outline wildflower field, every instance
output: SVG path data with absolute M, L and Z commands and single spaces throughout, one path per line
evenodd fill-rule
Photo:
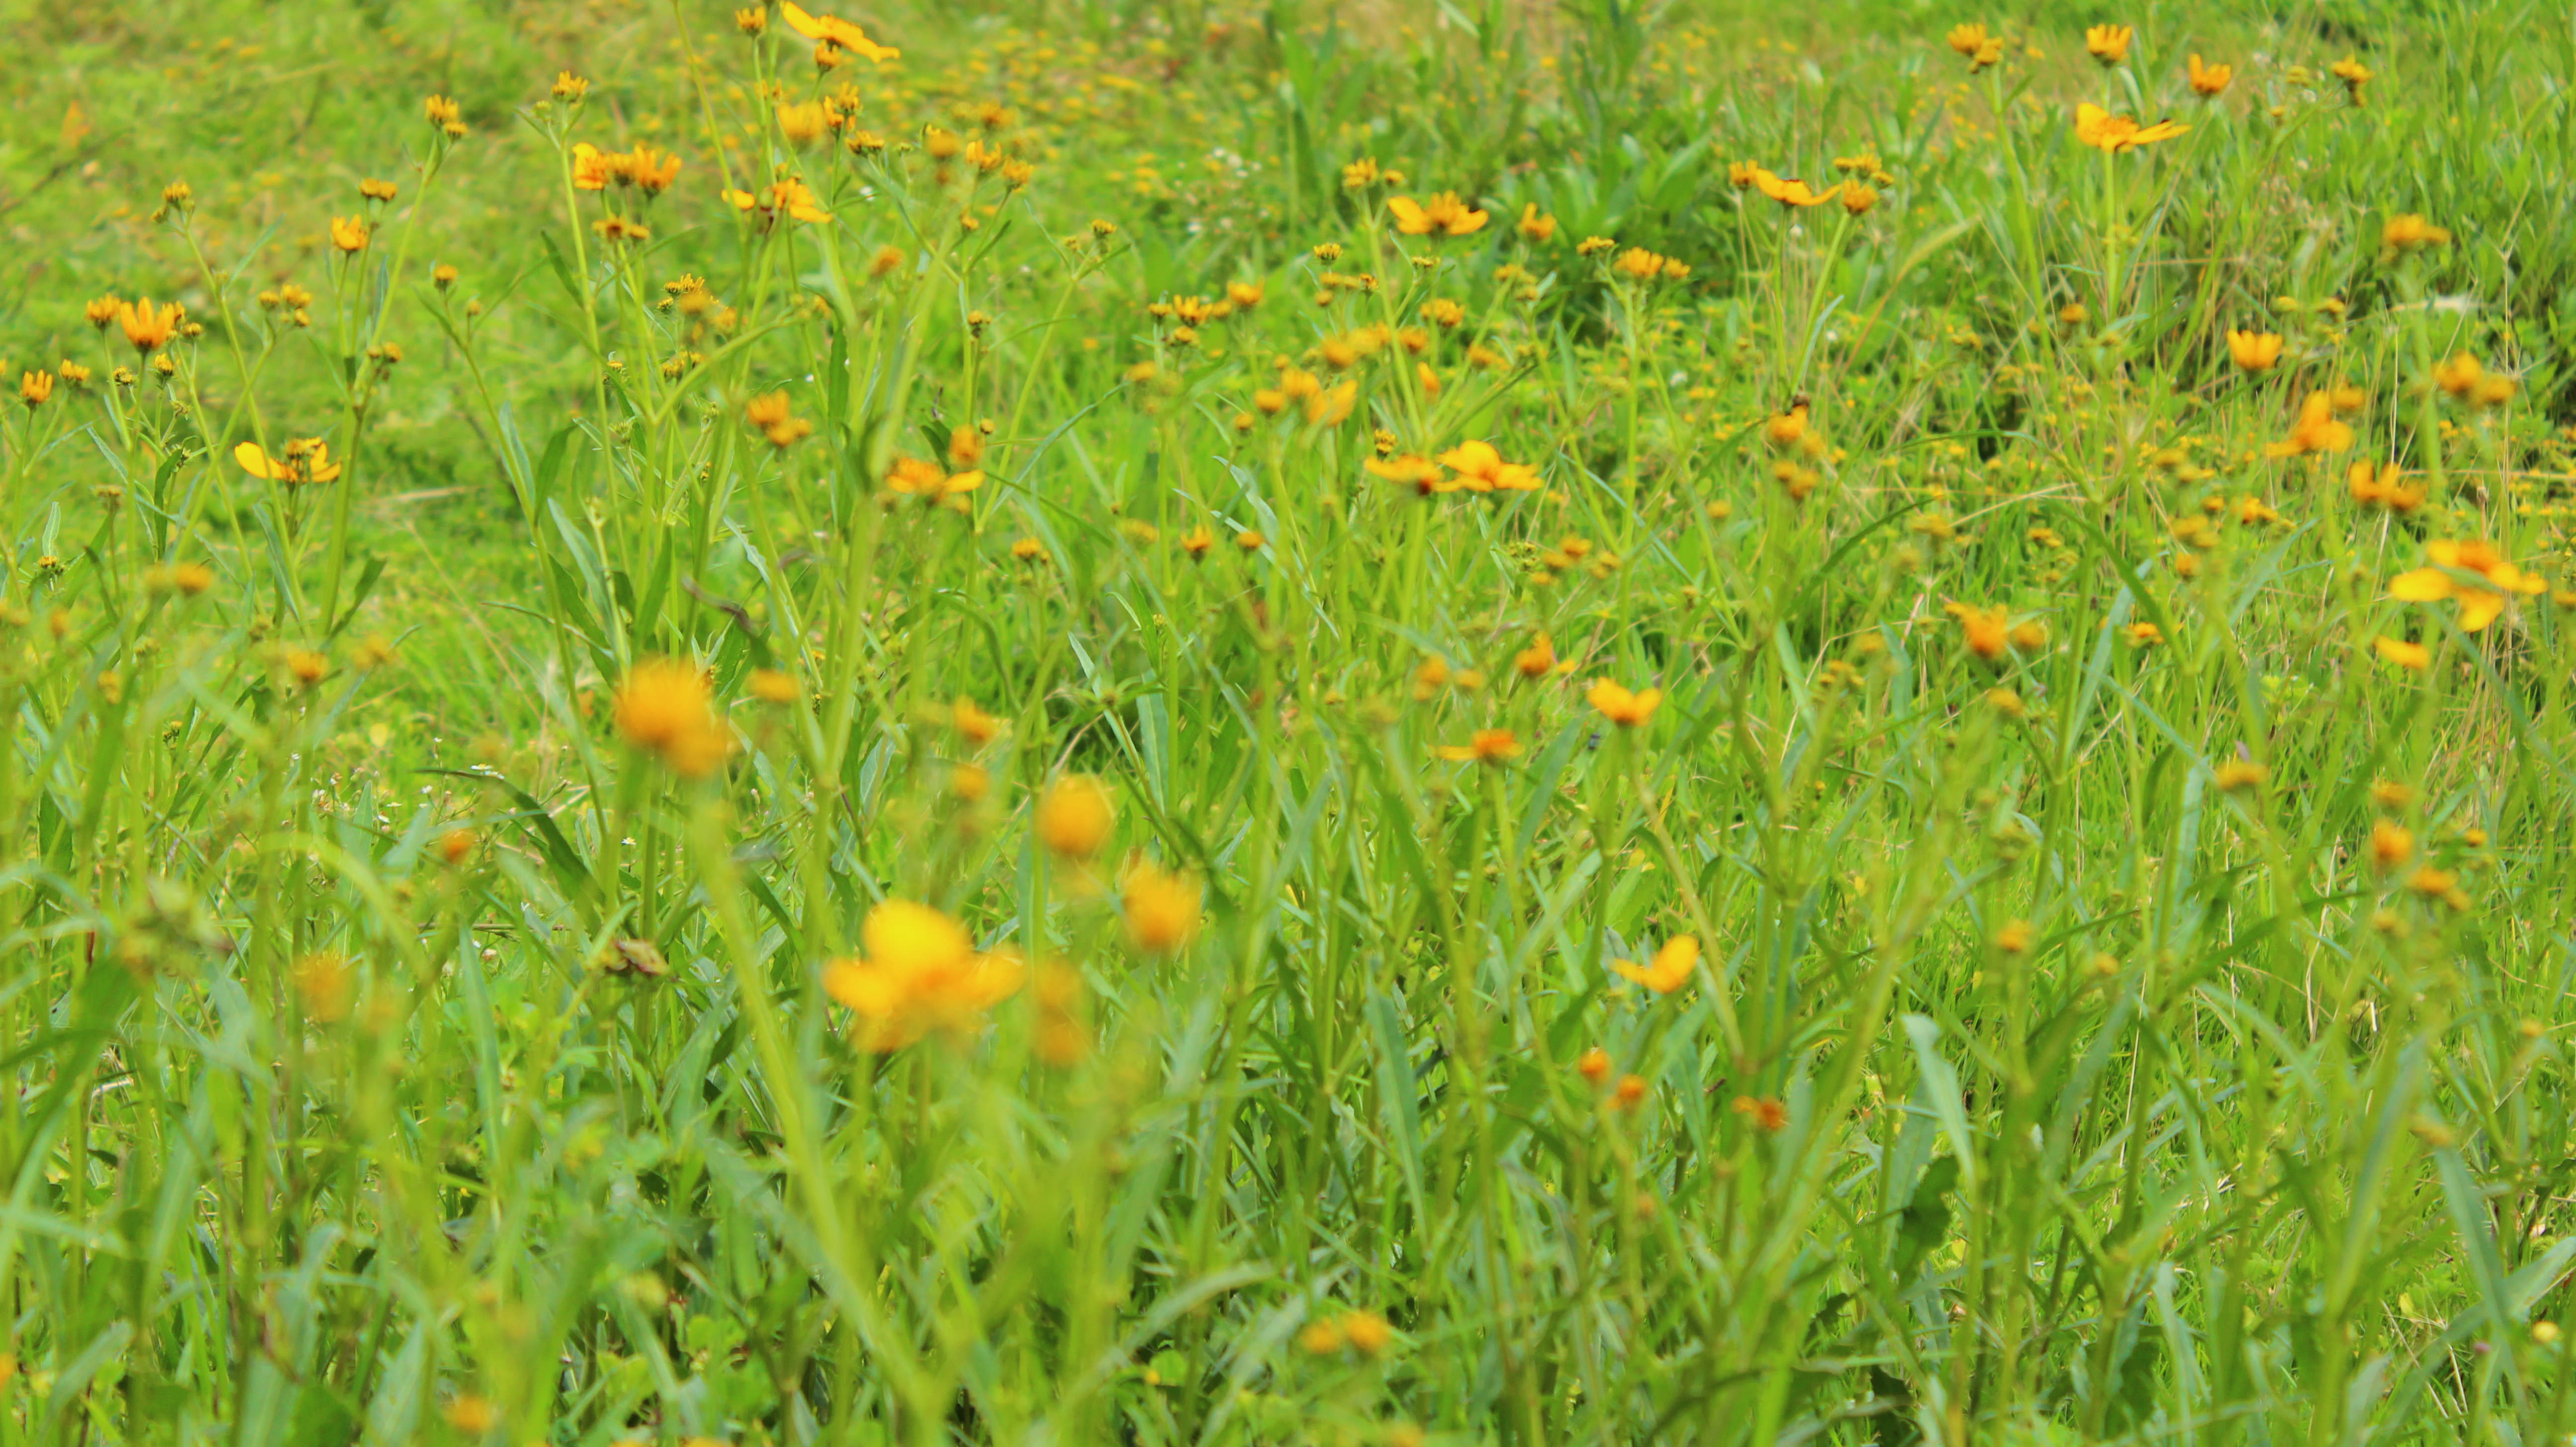
M 710 0 L 125 0 L 0 7 L 10 102 L 0 128 L 0 707 L 0 1444 L 1933 1444 L 2539 1444 L 2576 1432 L 2576 1139 L 2570 1139 L 2576 867 L 2576 16 L 2539 0 L 1757 5 L 1737 0 L 892 0 L 836 10 Z

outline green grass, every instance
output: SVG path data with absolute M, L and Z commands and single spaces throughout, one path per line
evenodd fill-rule
M 2575 23 L 2537 3 L 1952 11 L 1885 0 L 1785 18 L 1732 4 L 990 5 L 846 11 L 904 57 L 817 74 L 776 10 L 755 42 L 722 4 L 217 3 L 196 7 L 0 7 L 16 66 L 0 144 L 4 372 L 91 370 L 0 422 L 0 1061 L 19 1103 L 0 1117 L 0 1440 L 302 1443 L 2536 1443 L 2570 1434 L 2567 997 L 2576 963 L 2576 374 Z M 668 194 L 573 188 L 575 143 L 678 153 Z M 185 304 L 166 379 L 84 304 L 104 294 Z M 1791 212 L 1730 179 L 1738 162 L 1829 185 L 1840 157 L 1881 199 Z M 1534 486 L 1418 495 L 1406 469 L 1481 440 Z M 2116 157 L 2077 144 L 2078 102 L 2189 130 Z M 346 469 L 312 484 L 246 472 L 234 452 L 315 436 Z M 1387 202 L 1450 191 L 1489 213 L 1469 236 L 1402 235 Z M 827 222 L 744 215 L 719 193 L 801 174 Z M 2443 568 L 2428 545 L 2485 539 L 2533 580 L 2475 628 L 2505 572 Z M 849 82 L 856 115 L 802 146 L 776 111 Z M 1111 802 L 1101 837 L 1038 801 L 1078 775 Z M 2347 477 L 2392 463 L 2421 505 L 2371 506 Z M 2011 37 L 1983 73 L 1943 41 L 1972 19 Z M 2086 58 L 2084 23 L 2137 25 L 2125 64 Z M 2279 333 L 2278 366 L 2241 372 L 2228 331 Z M 2188 54 L 2236 67 L 2215 100 L 2186 84 Z M 1594 682 L 1661 691 L 1633 726 Z M 2451 238 L 2392 247 L 2407 212 Z

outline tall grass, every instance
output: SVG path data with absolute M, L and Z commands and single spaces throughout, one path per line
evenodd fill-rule
M 0 1051 L 19 1104 L 0 1116 L 0 1439 L 51 1442 L 1512 1443 L 2535 1442 L 2569 1433 L 2566 1001 L 2576 835 L 2571 666 L 2570 23 L 2538 5 L 2151 9 L 2094 44 L 2069 17 L 1631 6 L 999 6 L 867 13 L 826 68 L 786 7 L 325 5 L 11 18 L 32 67 L 0 141 L 0 213 L 21 244 L 0 338 L 24 397 L 3 424 Z M 2184 129 L 2128 150 L 2085 144 L 2076 106 Z M 2234 71 L 2196 94 L 2185 56 Z

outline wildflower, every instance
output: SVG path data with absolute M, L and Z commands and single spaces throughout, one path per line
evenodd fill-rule
M 1489 218 L 1487 212 L 1472 209 L 1454 193 L 1436 193 L 1425 203 L 1404 196 L 1390 197 L 1387 206 L 1396 218 L 1398 231 L 1406 235 L 1466 236 L 1480 230 Z
M 1304 409 L 1305 420 L 1311 425 L 1337 426 L 1348 418 L 1356 403 L 1358 384 L 1353 380 L 1343 382 L 1332 388 L 1317 391 L 1309 396 Z
M 2401 213 L 2390 218 L 2383 226 L 2383 260 L 2431 248 L 2448 246 L 2454 240 L 2450 230 L 2430 224 L 2421 214 Z
M 2230 758 L 2212 771 L 2212 781 L 2224 792 L 2236 792 L 2258 787 L 2268 779 L 2268 769 L 2263 765 L 2250 760 Z
M 1997 951 L 2006 955 L 2019 956 L 2027 953 L 2034 942 L 2034 927 L 2026 920 L 2014 919 L 2006 922 L 1995 934 L 1992 942 Z
M 1701 949 L 1695 936 L 1679 935 L 1669 940 L 1656 952 L 1650 964 L 1643 967 L 1627 959 L 1614 959 L 1610 965 L 1614 973 L 1642 985 L 1657 995 L 1670 994 L 1689 981 L 1695 973 Z
M 2435 365 L 2432 379 L 2442 391 L 2454 397 L 2463 397 L 2475 390 L 2485 375 L 2483 365 L 2475 355 L 2466 351 L 2462 351 Z
M 451 140 L 460 139 L 467 134 L 467 128 L 461 119 L 461 108 L 457 102 L 445 95 L 433 94 L 424 99 L 424 114 L 429 124 Z
M 782 136 L 791 145 L 806 145 L 820 138 L 830 126 L 824 102 L 818 101 L 776 105 L 774 112 Z
M 2336 397 L 2331 391 L 2313 391 L 2304 399 L 2298 420 L 2288 439 L 2265 445 L 2265 456 L 2273 458 L 2286 458 L 2321 452 L 2338 453 L 2348 450 L 2355 440 L 2352 428 L 2335 417 Z
M 1444 746 L 1434 750 L 1438 757 L 1448 761 L 1503 764 L 1518 756 L 1523 748 L 1513 731 L 1500 729 L 1475 730 L 1465 746 Z
M 2423 645 L 2382 635 L 2374 638 L 2374 649 L 2382 660 L 2416 672 L 2423 672 L 2429 669 L 2431 654 L 2429 648 Z
M 360 180 L 359 190 L 363 200 L 389 204 L 398 197 L 397 183 L 371 178 Z
M 1613 1091 L 1613 1103 L 1621 1110 L 1632 1109 L 1642 1102 L 1649 1089 L 1646 1081 L 1638 1075 L 1628 1074 L 1622 1076 Z
M 53 374 L 42 370 L 22 371 L 19 390 L 22 403 L 31 410 L 41 406 L 50 399 L 57 379 Z
M 1416 454 L 1409 453 L 1385 459 L 1371 457 L 1363 460 L 1363 467 L 1372 474 L 1387 480 L 1412 487 L 1420 497 L 1459 490 L 1465 484 L 1449 478 L 1438 462 Z
M 1547 676 L 1557 668 L 1558 658 L 1546 633 L 1539 633 L 1529 646 L 1516 653 L 1514 659 L 1514 671 L 1524 679 L 1535 679 Z
M 552 99 L 570 104 L 577 104 L 586 97 L 590 84 L 588 80 L 568 70 L 560 70 L 551 87 Z
M 1802 402 L 1795 405 L 1787 412 L 1773 416 L 1764 425 L 1764 439 L 1772 446 L 1783 449 L 1795 446 L 1802 442 L 1808 431 L 1808 406 Z
M 832 960 L 823 970 L 825 992 L 854 1013 L 861 1047 L 878 1053 L 899 1048 L 934 1030 L 958 1033 L 978 1025 L 986 1011 L 1019 989 L 1025 971 L 1016 957 L 1005 952 L 977 953 L 963 927 L 940 910 L 915 902 L 891 898 L 873 907 L 862 924 L 862 956 Z
M 712 773 L 730 745 L 723 726 L 712 708 L 706 672 L 691 661 L 664 658 L 637 663 L 616 688 L 613 710 L 616 729 L 630 745 L 655 755 L 683 777 L 696 778 Z
M 1610 680 L 1594 681 L 1586 695 L 1587 702 L 1613 724 L 1626 728 L 1641 727 L 1650 721 L 1663 697 L 1662 689 L 1652 688 L 1634 692 Z
M 341 465 L 330 459 L 327 445 L 320 438 L 291 439 L 282 456 L 272 457 L 256 442 L 245 441 L 236 447 L 234 453 L 236 463 L 252 476 L 292 484 L 324 483 L 336 480 L 341 474 Z
M 182 309 L 175 304 L 157 306 L 148 297 L 135 302 L 118 304 L 113 316 L 129 342 L 141 354 L 148 355 L 168 343 L 181 321 Z
M 2127 640 L 2133 648 L 2142 650 L 2158 646 L 2164 642 L 2164 636 L 2159 626 L 2150 621 L 2140 621 L 2127 626 L 2123 631 Z
M 745 214 L 758 213 L 764 225 L 773 223 L 778 215 L 783 213 L 797 220 L 809 223 L 829 223 L 832 219 L 831 213 L 823 210 L 810 188 L 800 179 L 790 177 L 772 182 L 759 193 L 728 189 L 723 194 L 726 201 Z
M 1557 229 L 1557 220 L 1551 215 L 1542 215 L 1534 203 L 1527 203 L 1515 227 L 1516 231 L 1522 239 L 1533 244 L 1543 245 L 1551 242 Z
M 1466 490 L 1477 492 L 1504 491 L 1535 491 L 1542 487 L 1535 468 L 1522 464 L 1504 462 L 1492 444 L 1481 441 L 1469 441 L 1438 456 L 1439 464 L 1460 473 Z
M 1763 168 L 1753 166 L 1749 172 L 1753 185 L 1767 197 L 1787 208 L 1806 208 L 1826 204 L 1838 198 L 1846 183 L 1839 183 L 1822 192 L 1817 192 L 1801 179 L 1783 178 Z
M 2261 373 L 2271 370 L 2278 362 L 2285 339 L 2279 334 L 2231 330 L 2225 335 L 2232 360 L 2240 370 L 2250 373 Z
M 2351 103 L 2357 108 L 2366 104 L 2365 93 L 2366 87 L 2375 77 L 2373 72 L 2355 58 L 2349 56 L 2329 67 L 2330 73 L 2346 83 Z
M 1596 1086 L 1607 1076 L 1611 1066 L 1610 1058 L 1605 1049 L 1596 1046 L 1588 1049 L 1579 1057 L 1576 1066 L 1577 1073 Z
M 1001 720 L 983 710 L 970 698 L 960 696 L 951 706 L 951 722 L 956 731 L 971 743 L 980 746 L 991 742 L 1001 732 L 1003 725 Z
M 2096 61 L 2106 66 L 2117 65 L 2125 60 L 2134 36 L 2133 26 L 2103 24 L 2088 27 L 2085 33 L 2086 50 Z
M 488 1399 L 472 1394 L 462 1394 L 453 1399 L 443 1410 L 443 1415 L 451 1427 L 470 1437 L 479 1437 L 489 1432 L 499 1419 L 497 1409 Z
M 1757 1097 L 1740 1095 L 1729 1104 L 1733 1113 L 1747 1117 L 1750 1124 L 1762 1134 L 1775 1134 L 1786 1127 L 1788 1115 L 1784 1102 L 1772 1097 Z
M 2113 114 L 2088 102 L 2078 105 L 2074 129 L 2078 140 L 2088 147 L 2114 154 L 2175 138 L 2187 132 L 2188 126 L 2167 119 L 2150 126 L 2142 126 L 2132 118 Z
M 2537 594 L 2547 590 L 2543 580 L 2516 567 L 2483 540 L 2429 542 L 2425 550 L 2433 565 L 2397 575 L 2390 583 L 2390 597 L 2411 602 L 2456 601 L 2459 605 L 2458 625 L 2463 632 L 2480 632 L 2507 608 L 2510 593 Z
M 2393 871 L 2409 862 L 2414 856 L 2414 837 L 2411 831 L 2391 821 L 2383 819 L 2375 821 L 2369 840 L 2369 849 L 2374 866 L 2383 872 Z
M 2190 86 L 2196 94 L 2204 98 L 2212 98 L 2224 92 L 2232 81 L 2232 66 L 2224 65 L 2205 66 L 2197 52 L 2188 56 L 2188 73 Z
M 758 668 L 751 671 L 746 680 L 747 691 L 755 698 L 766 703 L 781 705 L 792 703 L 799 698 L 801 691 L 796 681 L 791 675 L 776 669 Z
M 291 968 L 291 978 L 306 1018 L 320 1024 L 334 1024 L 346 1019 L 349 1011 L 353 980 L 347 956 L 337 951 L 320 949 L 302 956 Z
M 1863 215 L 1875 208 L 1881 198 L 1879 192 L 1867 185 L 1856 182 L 1846 182 L 1840 187 L 1842 206 L 1848 214 L 1855 217 Z
M 1382 1316 L 1370 1311 L 1357 1310 L 1343 1314 L 1337 1325 L 1343 1337 L 1352 1348 L 1365 1356 L 1374 1357 L 1384 1351 L 1392 1341 L 1392 1329 Z
M 1947 33 L 1946 41 L 1950 48 L 1970 62 L 1972 74 L 1999 63 L 2004 53 L 2004 46 L 2001 38 L 1989 34 L 1983 25 L 1971 23 L 1955 26 Z
M 1227 299 L 1237 310 L 1248 311 L 1257 308 L 1265 298 L 1265 286 L 1259 282 L 1234 281 L 1228 283 L 1226 289 Z
M 105 328 L 118 320 L 124 304 L 112 294 L 93 299 L 86 303 L 84 309 L 85 318 L 94 329 L 104 332 Z
M 791 412 L 792 403 L 788 393 L 782 390 L 753 397 L 745 406 L 746 424 L 764 435 L 774 447 L 783 450 L 812 433 L 813 425 L 810 420 L 794 417 Z
M 333 217 L 329 224 L 330 238 L 335 248 L 343 254 L 354 254 L 367 248 L 370 238 L 370 229 L 362 217 Z
M 1075 774 L 1058 777 L 1047 789 L 1038 803 L 1035 819 L 1036 834 L 1047 849 L 1060 857 L 1078 860 L 1094 857 L 1105 844 L 1114 824 L 1114 811 L 1109 792 L 1092 776 Z
M 783 0 L 781 16 L 787 26 L 806 38 L 854 53 L 879 64 L 900 57 L 900 50 L 876 43 L 856 24 L 831 16 L 817 16 L 806 11 L 792 0 Z
M 2404 482 L 2404 475 L 2395 462 L 2376 464 L 2366 459 L 2352 464 L 2347 473 L 2348 488 L 2353 501 L 2364 506 L 2381 507 L 2400 514 L 2409 514 L 2421 507 L 2426 499 L 2426 486 L 2420 481 L 2410 486 Z
M 758 37 L 766 32 L 768 18 L 765 4 L 734 9 L 733 16 L 738 32 L 747 37 Z
M 1168 955 L 1184 949 L 1199 930 L 1202 913 L 1202 896 L 1199 884 L 1187 875 L 1167 872 L 1141 860 L 1131 865 L 1120 878 L 1122 909 L 1130 942 L 1143 954 Z
M 1308 1323 L 1298 1334 L 1299 1346 L 1311 1355 L 1322 1356 L 1338 1352 L 1345 1343 L 1339 1326 L 1331 1320 L 1317 1320 Z
M 1966 647 L 1981 659 L 1992 661 L 2001 657 L 2007 648 L 2009 616 L 2004 609 L 1984 609 L 1954 601 L 1945 605 L 1945 611 L 1960 622 Z

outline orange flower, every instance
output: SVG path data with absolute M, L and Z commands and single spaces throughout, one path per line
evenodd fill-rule
M 2346 82 L 2351 103 L 2357 107 L 2366 104 L 2365 91 L 2369 82 L 2375 78 L 2374 73 L 2366 66 L 2353 57 L 2347 57 L 2330 67 L 2330 73 Z
M 296 439 L 289 442 L 282 457 L 271 457 L 257 443 L 246 441 L 236 447 L 234 454 L 237 463 L 252 476 L 292 484 L 331 482 L 341 476 L 341 465 L 330 459 L 327 446 L 321 439 Z
M 1542 487 L 1535 468 L 1524 464 L 1506 463 L 1494 447 L 1484 441 L 1470 441 L 1439 455 L 1438 463 L 1461 474 L 1465 489 L 1476 492 L 1507 491 L 1534 491 Z
M 1138 861 L 1127 867 L 1120 881 L 1122 908 L 1131 944 L 1146 954 L 1173 954 L 1186 947 L 1198 932 L 1202 918 L 1202 891 L 1196 880 L 1185 874 L 1169 873 L 1147 862 Z
M 370 240 L 370 230 L 363 218 L 353 217 L 333 217 L 328 225 L 333 246 L 342 253 L 352 255 L 366 249 Z
M 1824 205 L 1837 199 L 1844 189 L 1844 183 L 1839 183 L 1822 192 L 1817 192 L 1802 180 L 1781 177 L 1762 167 L 1749 167 L 1748 172 L 1752 185 L 1772 200 L 1790 208 L 1804 208 Z
M 922 497 L 934 501 L 976 490 L 985 482 L 985 474 L 978 470 L 951 474 L 937 464 L 908 456 L 899 456 L 892 465 L 886 480 L 889 490 L 899 494 Z
M 2391 580 L 2390 597 L 2412 602 L 2456 601 L 2459 605 L 2458 627 L 2468 634 L 2482 631 L 2507 609 L 2510 594 L 2538 594 L 2546 590 L 2546 583 L 2506 560 L 2492 545 L 2481 540 L 2429 542 L 2425 550 L 2433 565 L 2404 573 Z
M 2232 360 L 2239 369 L 2251 373 L 2260 373 L 2272 369 L 2278 362 L 2285 339 L 2279 334 L 2231 330 L 2225 334 Z
M 726 190 L 723 197 L 738 210 L 747 213 L 758 212 L 766 226 L 782 212 L 798 220 L 810 223 L 828 223 L 834 218 L 821 208 L 816 197 L 801 179 L 785 178 L 771 183 L 758 193 L 735 190 Z
M 1534 203 L 1528 203 L 1516 225 L 1516 231 L 1523 239 L 1535 244 L 1545 244 L 1551 241 L 1557 229 L 1557 220 L 1551 215 L 1542 215 Z
M 2232 65 L 2205 66 L 2197 52 L 2188 56 L 2189 82 L 2195 93 L 2205 98 L 2214 97 L 2226 90 L 2232 80 Z
M 2104 66 L 2115 65 L 2125 60 L 2134 36 L 2134 29 L 2128 26 L 2104 24 L 2088 27 L 2085 33 L 2086 48 L 2089 54 Z
M 2338 453 L 2348 450 L 2354 443 L 2353 429 L 2335 417 L 2335 397 L 2332 391 L 2312 391 L 2303 401 L 2299 418 L 2289 439 L 2265 445 L 2265 456 L 2273 458 L 2286 458 L 2321 452 Z
M 2395 463 L 2376 464 L 2366 459 L 2352 464 L 2347 473 L 2348 488 L 2354 501 L 2364 506 L 2383 507 L 2401 514 L 2412 513 L 2422 506 L 2427 496 L 2425 484 L 2418 482 L 2410 486 L 2403 481 L 2404 475 Z
M 1402 454 L 1388 459 L 1368 458 L 1363 461 L 1365 469 L 1380 478 L 1410 486 L 1422 497 L 1461 490 L 1465 483 L 1448 477 L 1437 461 L 1415 454 Z
M 856 24 L 835 17 L 813 15 L 790 0 L 782 4 L 782 17 L 787 25 L 805 38 L 853 52 L 879 64 L 900 56 L 900 50 L 876 43 Z
M 1403 196 L 1391 197 L 1387 204 L 1396 217 L 1398 230 L 1407 235 L 1465 236 L 1481 229 L 1489 221 L 1488 213 L 1471 208 L 1454 193 L 1443 192 L 1434 195 L 1425 203 Z
M 140 353 L 148 354 L 168 343 L 182 318 L 182 309 L 175 304 L 158 306 L 148 297 L 135 302 L 115 304 L 114 318 L 130 343 Z
M 1700 947 L 1694 936 L 1682 935 L 1673 937 L 1658 950 L 1650 964 L 1643 967 L 1627 959 L 1613 959 L 1610 966 L 1615 973 L 1639 984 L 1659 995 L 1672 993 L 1692 978 L 1698 966 Z
M 2169 120 L 2161 121 L 2151 126 L 2142 126 L 2133 118 L 2112 114 L 2088 102 L 2078 105 L 2075 123 L 2076 138 L 2084 145 L 2112 154 L 2172 139 L 2186 133 L 2189 127 Z
M 1945 604 L 1945 610 L 1961 624 L 1965 641 L 1970 651 L 1982 659 L 1992 661 L 2004 655 L 2009 643 L 2009 613 L 2002 609 L 1983 609 L 1955 601 Z
M 724 726 L 711 708 L 709 684 L 704 670 L 692 662 L 665 658 L 638 662 L 619 684 L 614 697 L 614 721 L 619 734 L 633 746 L 653 754 L 683 777 L 698 778 L 713 772 L 731 745 Z
M 1474 732 L 1466 746 L 1441 746 L 1434 751 L 1441 759 L 1456 762 L 1504 763 L 1519 755 L 1522 750 L 1515 734 L 1509 730 L 1486 729 Z
M 1649 722 L 1663 699 L 1663 690 L 1652 688 L 1634 692 L 1616 683 L 1605 679 L 1595 681 L 1587 692 L 1586 701 L 1611 722 L 1622 727 L 1640 727 Z
M 1019 990 L 1025 972 L 1017 956 L 1005 952 L 977 953 L 963 927 L 938 909 L 909 901 L 890 899 L 873 907 L 862 926 L 863 956 L 832 960 L 822 972 L 826 993 L 856 1014 L 861 1047 L 878 1053 L 900 1048 L 933 1029 L 958 1033 L 976 1026 L 990 1007 Z

